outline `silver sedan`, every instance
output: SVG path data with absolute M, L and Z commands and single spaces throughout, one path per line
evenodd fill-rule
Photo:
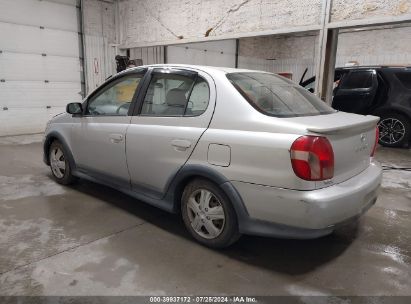
M 376 146 L 378 117 L 350 114 L 333 110 L 314 95 L 287 79 L 270 73 L 247 70 L 180 65 L 153 65 L 130 69 L 115 75 L 94 91 L 81 103 L 67 104 L 67 113 L 56 116 L 47 125 L 44 142 L 44 160 L 58 183 L 70 184 L 80 177 L 107 185 L 169 212 L 180 213 L 189 232 L 198 242 L 218 249 L 232 244 L 243 234 L 305 239 L 320 237 L 330 233 L 341 224 L 357 218 L 375 203 L 381 180 L 381 168 L 373 159 Z

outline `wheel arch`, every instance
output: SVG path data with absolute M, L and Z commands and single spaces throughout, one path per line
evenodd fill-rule
M 181 168 L 171 183 L 166 194 L 167 199 L 173 203 L 173 212 L 178 213 L 180 212 L 181 204 L 181 198 L 186 185 L 193 180 L 199 178 L 205 179 L 213 183 L 219 187 L 229 199 L 236 213 L 239 225 L 241 231 L 242 219 L 244 218 L 248 218 L 248 212 L 239 193 L 227 178 L 216 170 L 204 165 L 186 165 L 182 168 Z
M 382 107 L 373 112 L 373 116 L 374 115 L 381 117 L 385 116 L 389 113 L 393 113 L 403 115 L 407 117 L 409 119 L 411 119 L 411 110 L 406 109 L 406 108 L 395 106 L 385 106 L 387 107 Z
M 58 140 L 63 146 L 64 151 L 66 154 L 71 167 L 72 169 L 76 168 L 73 156 L 63 136 L 59 133 L 55 131 L 51 131 L 46 137 L 43 145 L 43 149 L 44 157 L 43 157 L 45 164 L 50 165 L 49 157 L 48 157 L 51 145 L 55 140 Z

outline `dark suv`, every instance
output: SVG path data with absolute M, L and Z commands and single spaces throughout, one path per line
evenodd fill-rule
M 379 143 L 385 146 L 398 147 L 409 143 L 411 131 L 411 67 L 375 66 L 357 66 L 353 67 L 336 68 L 335 73 L 332 107 L 341 111 L 360 114 L 369 114 L 381 117 L 379 124 L 380 135 L 379 139 Z M 299 82 L 301 85 L 312 92 L 315 84 L 315 76 L 307 80 Z

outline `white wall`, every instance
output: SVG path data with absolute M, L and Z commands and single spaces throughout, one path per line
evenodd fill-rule
M 314 74 L 316 48 L 318 44 L 318 35 L 313 36 L 273 36 L 249 38 L 244 38 L 240 39 L 239 50 L 239 67 L 263 70 L 271 72 L 289 72 L 293 73 L 293 80 L 298 82 L 306 67 L 308 70 L 306 78 Z M 336 67 L 340 67 L 351 61 L 355 61 L 362 65 L 378 65 L 385 64 L 406 65 L 411 66 L 411 27 L 399 27 L 395 28 L 378 28 L 356 31 L 344 31 L 339 34 L 336 63 Z
M 339 39 L 337 53 L 337 61 L 336 66 L 344 66 L 344 64 L 350 61 L 356 61 L 362 65 L 395 64 L 406 64 L 411 66 L 411 27 L 401 27 L 399 28 L 392 28 L 378 29 L 363 31 L 346 32 L 339 35 Z
M 217 54 L 219 48 L 226 49 L 225 41 L 207 42 L 206 45 L 218 48 L 204 52 L 202 44 L 189 44 L 173 45 L 174 43 L 200 39 L 223 39 L 229 36 L 246 37 L 281 29 L 285 31 L 298 27 L 320 26 L 323 0 L 196 0 L 192 1 L 174 0 L 118 0 L 118 22 L 116 26 L 114 16 L 115 4 L 91 0 L 84 0 L 92 12 L 88 17 L 92 34 L 100 37 L 98 48 L 105 49 L 105 65 L 109 66 L 103 76 L 109 76 L 111 67 L 109 63 L 112 54 L 107 55 L 108 44 L 116 42 L 123 47 L 130 47 L 135 54 L 142 51 L 155 54 L 146 46 L 157 45 L 168 45 L 168 62 L 173 62 L 229 66 L 233 66 L 235 55 L 228 52 Z M 308 75 L 313 74 L 319 37 L 311 31 L 308 36 L 261 36 L 254 38 L 240 38 L 239 66 L 278 72 L 292 72 L 294 80 L 298 80 L 305 69 L 308 68 Z M 350 60 L 358 59 L 362 64 L 393 63 L 408 61 L 410 52 L 402 45 L 409 45 L 410 32 L 402 29 L 388 30 L 378 32 L 340 33 L 337 65 L 341 65 Z M 386 17 L 394 18 L 411 15 L 411 0 L 332 0 L 330 23 Z M 162 62 L 158 58 L 151 60 L 149 55 L 145 57 L 147 63 Z M 102 77 L 90 84 L 90 88 L 101 83 Z M 92 66 L 90 60 L 89 56 L 88 65 Z
M 239 67 L 261 70 L 277 73 L 283 72 L 292 73 L 293 75 L 292 79 L 298 83 L 305 69 L 308 68 L 307 75 L 312 75 L 315 67 L 315 60 L 316 48 L 318 44 L 318 36 L 314 34 L 304 36 L 272 36 L 248 38 L 242 38 L 239 42 Z
M 333 0 L 332 4 L 331 19 L 332 22 L 337 22 L 357 20 L 366 18 L 371 20 L 374 18 L 378 18 L 392 16 L 399 16 L 411 13 L 411 2 L 408 0 Z
M 116 73 L 116 68 L 115 57 L 118 51 L 116 43 L 117 39 L 116 20 L 115 15 L 116 5 L 114 2 L 110 2 L 95 0 L 83 0 L 83 24 L 84 34 L 86 77 L 86 92 L 89 93 L 103 83 L 107 77 Z
M 120 43 L 126 47 L 134 47 L 164 43 L 172 44 L 176 41 L 210 37 L 218 37 L 223 39 L 225 35 L 238 35 L 255 32 L 270 31 L 281 28 L 290 29 L 294 27 L 320 24 L 320 17 L 322 0 L 276 0 L 196 0 L 192 1 L 172 0 L 165 1 L 161 0 L 119 0 L 120 28 L 121 36 Z
M 321 28 L 323 0 L 215 0 L 195 0 L 191 1 L 175 0 L 119 0 L 119 14 L 121 22 L 119 26 L 120 37 L 119 43 L 126 48 L 167 44 L 172 44 L 177 42 L 212 38 L 219 39 L 238 38 L 261 35 L 271 35 L 270 31 L 290 32 L 297 28 L 308 27 Z M 411 13 L 411 0 L 333 0 L 330 19 L 331 23 L 351 22 L 356 20 L 371 21 L 381 18 L 408 18 Z

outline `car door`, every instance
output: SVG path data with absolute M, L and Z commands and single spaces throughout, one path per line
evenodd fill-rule
M 127 161 L 133 190 L 154 198 L 160 198 L 164 195 L 168 184 L 188 159 L 201 136 L 207 128 L 212 117 L 215 103 L 215 86 L 211 77 L 207 73 L 191 70 L 163 68 L 154 68 L 147 77 L 145 96 L 141 97 L 140 105 L 136 110 L 136 115 L 132 117 L 130 126 L 127 131 L 126 144 Z
M 342 78 L 337 88 L 334 89 L 334 95 L 332 105 L 333 108 L 341 111 L 360 114 L 367 114 L 371 107 L 375 98 L 378 87 L 378 83 L 376 71 L 372 69 L 368 70 L 363 70 L 351 71 Z
M 126 131 L 129 125 L 131 118 L 129 112 L 138 91 L 139 85 L 145 74 L 145 70 L 137 70 L 136 72 L 115 78 L 91 95 L 86 102 L 83 115 L 73 118 L 73 128 L 72 132 L 73 152 L 76 164 L 79 170 L 87 174 L 98 178 L 109 183 L 125 185 L 129 185 L 129 175 L 127 167 L 125 152 L 125 142 Z

